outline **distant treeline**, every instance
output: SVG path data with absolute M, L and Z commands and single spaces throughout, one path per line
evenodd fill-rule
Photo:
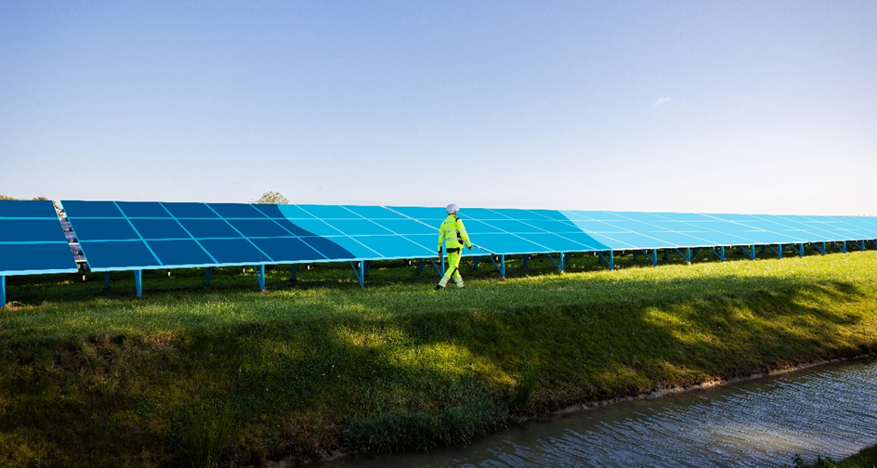
M 0 194 L 0 200 L 32 200 L 45 201 L 50 200 L 46 197 L 42 196 L 38 196 L 30 199 L 24 198 L 17 198 L 4 195 Z

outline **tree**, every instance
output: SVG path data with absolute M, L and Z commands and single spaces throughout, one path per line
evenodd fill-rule
M 257 204 L 288 204 L 289 202 L 287 198 L 278 192 L 268 191 L 263 194 L 260 199 L 250 202 Z
M 28 201 L 26 200 L 43 201 L 50 201 L 47 197 L 43 196 L 39 196 L 29 199 L 22 199 L 0 194 L 0 200 L 23 200 Z M 63 213 L 63 209 L 60 206 L 56 201 L 52 201 L 53 204 L 57 213 L 60 217 Z

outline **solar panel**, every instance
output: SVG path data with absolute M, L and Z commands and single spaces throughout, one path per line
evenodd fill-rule
M 223 266 L 228 265 L 426 258 L 435 256 L 439 225 L 446 216 L 443 208 L 420 207 L 333 205 L 263 205 L 220 203 L 111 202 L 65 201 L 64 205 L 89 265 L 93 270 Z M 862 218 L 680 213 L 622 212 L 560 210 L 495 209 L 472 207 L 459 212 L 476 248 L 462 251 L 466 256 L 588 252 L 823 242 L 877 238 L 877 220 Z
M 488 254 L 504 255 L 609 250 L 605 245 L 576 227 L 574 223 L 568 221 L 558 212 L 547 210 L 464 208 L 459 213 L 474 246 L 473 251 L 463 250 L 463 256 L 482 256 Z M 429 242 L 424 238 L 421 242 L 437 245 L 438 228 L 447 215 L 443 208 L 414 207 L 405 207 L 391 206 L 390 210 L 408 217 L 425 226 L 430 226 L 433 233 Z
M 0 276 L 58 273 L 75 273 L 77 269 L 71 250 L 53 205 L 51 201 L 34 201 L 0 200 Z
M 312 234 L 287 223 L 276 205 L 262 207 L 246 204 L 215 203 L 62 201 L 90 268 L 94 271 L 125 270 L 288 263 L 292 261 L 303 262 L 320 262 L 354 257 L 332 241 L 320 243 L 319 248 L 310 245 L 298 236 Z
M 435 255 L 435 231 L 402 215 L 378 206 L 304 205 L 262 205 L 213 203 L 62 201 L 90 268 L 95 271 L 149 269 L 349 260 L 372 260 L 431 257 Z M 432 241 L 426 243 L 422 236 L 431 233 Z

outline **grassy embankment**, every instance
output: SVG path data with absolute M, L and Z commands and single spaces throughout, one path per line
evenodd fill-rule
M 464 267 L 467 289 L 431 292 L 436 277 L 394 261 L 372 266 L 368 287 L 360 289 L 348 267 L 319 265 L 290 285 L 286 268 L 268 272 L 267 293 L 258 293 L 254 276 L 232 269 L 214 272 L 212 287 L 203 286 L 203 271 L 177 271 L 172 279 L 163 272 L 144 273 L 144 297 L 136 300 L 131 272 L 114 274 L 112 288 L 104 292 L 101 274 L 83 283 L 75 275 L 8 279 L 9 308 L 0 311 L 0 466 L 141 467 L 209 465 L 198 444 L 218 443 L 235 466 L 258 465 L 269 459 L 320 457 L 333 452 L 417 450 L 467 441 L 523 418 L 542 415 L 572 404 L 633 395 L 658 389 L 736 377 L 829 358 L 873 352 L 877 345 L 877 251 L 845 254 L 718 263 L 705 251 L 692 267 L 675 260 L 656 268 L 621 257 L 615 273 L 598 266 L 594 257 L 576 257 L 568 274 L 554 274 L 549 260 L 532 260 L 528 269 L 510 264 L 508 281 L 501 282 L 484 263 L 476 272 Z

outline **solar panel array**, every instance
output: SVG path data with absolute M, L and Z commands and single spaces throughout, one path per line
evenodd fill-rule
M 92 270 L 167 268 L 411 258 L 435 257 L 437 228 L 446 215 L 442 208 L 333 205 L 262 205 L 209 203 L 126 202 L 63 201 L 64 207 Z M 826 242 L 877 238 L 877 222 L 874 218 L 622 212 L 575 211 L 471 208 L 460 211 L 476 248 L 463 255 L 564 253 L 620 250 Z
M 52 201 L 31 201 L 1 200 L 0 205 L 0 278 L 4 276 L 76 272 L 77 268 L 54 207 Z
M 436 230 L 384 208 L 375 206 L 263 205 L 209 203 L 63 201 L 63 206 L 79 241 L 89 266 L 94 271 L 218 266 L 412 258 L 432 257 L 436 244 Z
M 751 215 L 580 211 L 468 208 L 459 211 L 473 242 L 486 251 L 503 255 L 540 253 L 583 252 L 691 247 L 736 246 L 828 242 L 855 240 L 877 239 L 877 218 L 855 217 Z M 438 225 L 444 217 L 441 209 L 416 207 L 390 207 L 391 209 L 429 225 Z
M 352 261 L 366 261 L 356 272 L 362 284 L 368 260 L 421 259 L 436 257 L 438 227 L 446 215 L 443 208 L 389 206 L 321 205 L 279 205 L 207 203 L 95 201 L 63 201 L 63 207 L 75 236 L 65 235 L 51 201 L 0 201 L 0 280 L 11 275 L 76 272 L 70 245 L 81 249 L 91 271 L 135 270 L 139 289 L 139 270 L 150 269 Z M 800 245 L 795 249 L 803 256 L 803 243 L 819 244 L 838 243 L 845 252 L 848 241 L 865 250 L 865 240 L 877 247 L 877 218 L 859 217 L 755 215 L 465 208 L 460 213 L 475 248 L 462 251 L 465 256 L 503 255 L 501 273 L 505 270 L 504 255 L 591 252 L 610 252 L 608 264 L 612 266 L 612 251 L 767 245 Z M 754 258 L 754 248 L 746 251 Z M 655 263 L 658 256 L 649 254 Z
M 91 270 L 95 271 L 366 260 L 435 257 L 437 228 L 446 215 L 442 208 L 335 205 L 262 205 L 219 203 L 123 202 L 109 201 L 66 201 L 62 203 Z M 463 252 L 467 256 L 586 252 L 641 249 L 834 242 L 877 239 L 877 218 L 851 217 L 618 212 L 467 208 L 460 211 L 476 249 Z M 0 210 L 0 275 L 76 271 L 51 202 L 3 201 Z
M 577 226 L 603 244 L 613 250 L 753 245 L 809 243 L 873 239 L 877 238 L 877 218 L 858 217 L 801 216 L 710 214 L 622 212 L 561 211 Z

